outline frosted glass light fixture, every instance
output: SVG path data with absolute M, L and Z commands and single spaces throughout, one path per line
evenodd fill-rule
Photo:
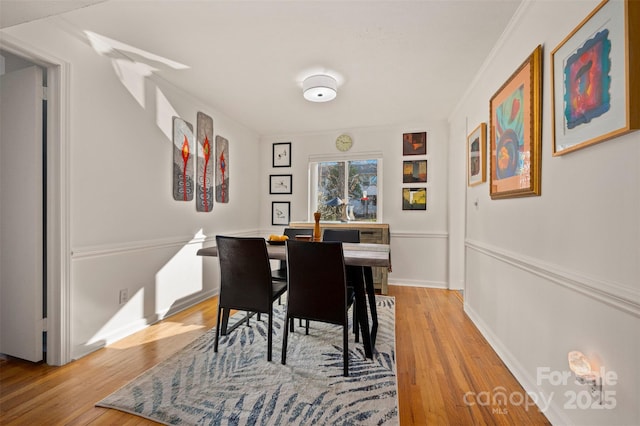
M 337 82 L 333 77 L 326 75 L 314 75 L 306 78 L 303 82 L 303 94 L 305 99 L 312 102 L 326 102 L 335 99 L 337 95 Z
M 601 393 L 602 395 L 602 379 L 598 374 L 593 372 L 589 362 L 583 353 L 576 351 L 572 351 L 568 353 L 569 366 L 576 377 L 576 381 L 578 384 L 587 385 L 590 387 L 591 393 L 594 397 L 600 397 L 600 403 L 602 403 Z

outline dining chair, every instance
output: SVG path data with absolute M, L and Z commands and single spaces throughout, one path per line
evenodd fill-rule
M 351 243 L 360 243 L 360 231 L 357 229 L 325 229 L 322 238 L 323 241 L 335 241 Z M 364 277 L 364 268 L 360 266 L 356 266 L 346 265 L 347 283 L 348 287 L 353 287 L 353 282 L 358 279 Z M 359 330 L 356 311 L 354 308 L 353 315 L 353 330 L 355 337 L 355 341 L 359 343 Z
M 267 353 L 267 360 L 271 362 L 272 354 L 273 315 L 272 305 L 286 290 L 286 282 L 271 280 L 271 268 L 265 238 L 216 236 L 217 249 L 220 268 L 220 288 L 214 349 L 216 353 L 218 349 L 222 309 L 234 309 L 252 312 L 268 314 Z
M 285 228 L 283 235 L 286 235 L 290 240 L 294 240 L 296 235 L 308 235 L 313 236 L 313 229 L 309 228 Z M 287 267 L 286 260 L 281 260 L 280 264 L 278 269 L 272 270 L 272 277 L 274 280 L 283 281 L 287 281 Z
M 288 268 L 288 284 L 285 323 L 295 318 L 323 322 L 342 326 L 343 334 L 343 375 L 348 377 L 348 310 L 354 301 L 354 290 L 346 286 L 346 278 L 344 256 L 341 242 L 316 242 L 286 241 L 286 253 Z M 285 366 L 289 331 L 285 331 L 283 335 L 282 358 L 281 362 Z

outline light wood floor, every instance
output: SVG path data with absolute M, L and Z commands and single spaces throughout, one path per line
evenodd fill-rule
M 444 290 L 389 286 L 389 295 L 396 297 L 396 336 L 398 395 L 401 425 L 533 425 L 549 423 L 535 406 L 525 409 L 525 405 L 518 403 L 524 391 L 464 313 L 459 292 Z M 175 352 L 215 325 L 216 300 L 212 299 L 173 316 L 117 343 L 61 367 L 33 364 L 13 359 L 0 359 L 0 425 L 147 425 L 156 423 L 114 410 L 94 407 L 95 403 Z M 489 402 L 495 391 L 518 396 L 511 399 L 517 404 L 497 405 Z

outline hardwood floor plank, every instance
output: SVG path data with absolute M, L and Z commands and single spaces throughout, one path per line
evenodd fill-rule
M 455 291 L 389 285 L 389 295 L 396 297 L 396 357 L 400 422 L 404 425 L 508 425 L 512 424 L 549 425 L 547 419 L 534 407 L 526 410 L 524 406 L 480 404 L 474 399 L 481 391 L 490 393 L 499 388 L 506 394 L 524 391 L 463 311 L 463 303 L 459 293 Z M 95 403 L 182 348 L 215 325 L 217 300 L 213 298 L 151 326 L 146 329 L 62 367 L 54 367 L 12 359 L 0 358 L 0 425 L 42 424 L 55 425 L 128 425 L 135 426 L 157 424 L 149 420 L 115 410 L 95 407 Z

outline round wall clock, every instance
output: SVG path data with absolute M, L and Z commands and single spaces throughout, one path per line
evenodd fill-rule
M 352 147 L 353 143 L 352 137 L 346 134 L 341 134 L 343 135 L 338 136 L 336 140 L 336 145 L 337 149 L 343 152 L 347 151 Z

